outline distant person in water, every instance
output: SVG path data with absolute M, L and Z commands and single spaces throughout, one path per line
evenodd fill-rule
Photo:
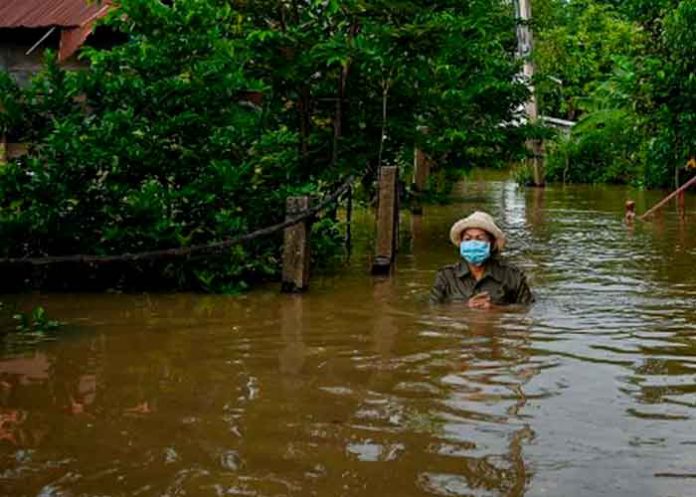
M 430 302 L 437 303 L 453 301 L 466 303 L 468 307 L 486 309 L 496 305 L 519 304 L 532 304 L 534 298 L 528 286 L 523 272 L 503 259 L 500 254 L 505 244 L 505 235 L 488 213 L 478 211 L 456 222 L 450 230 L 450 240 L 459 250 L 462 260 L 457 264 L 445 266 L 438 271 L 430 296 Z
M 625 215 L 624 220 L 627 225 L 631 225 L 633 223 L 636 216 L 635 209 L 635 201 L 629 200 L 625 202 Z

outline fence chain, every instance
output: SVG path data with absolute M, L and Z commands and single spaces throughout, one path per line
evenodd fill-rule
M 184 247 L 146 251 L 134 253 L 126 253 L 118 255 L 95 255 L 79 254 L 59 256 L 48 256 L 28 258 L 0 258 L 0 265 L 24 265 L 41 266 L 62 263 L 105 264 L 117 262 L 131 262 L 148 260 L 160 258 L 189 256 L 195 253 L 205 253 L 217 251 L 275 233 L 297 224 L 315 215 L 328 206 L 339 200 L 344 193 L 349 191 L 354 180 L 354 176 L 350 176 L 342 185 L 316 205 L 281 222 L 246 234 L 240 235 L 217 242 L 193 245 Z

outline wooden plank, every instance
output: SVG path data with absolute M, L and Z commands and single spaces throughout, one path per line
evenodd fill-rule
M 651 215 L 663 206 L 673 198 L 683 192 L 696 183 L 696 176 L 685 183 L 680 187 L 665 198 L 642 215 L 640 217 L 641 221 L 642 220 Z
M 311 227 L 309 221 L 303 221 L 284 230 L 283 266 L 281 291 L 288 293 L 304 292 L 309 288 L 310 240 Z M 289 197 L 286 202 L 286 218 L 294 217 L 310 208 L 310 199 L 307 195 L 299 197 Z

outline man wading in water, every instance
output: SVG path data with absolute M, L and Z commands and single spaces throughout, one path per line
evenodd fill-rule
M 523 272 L 503 260 L 500 255 L 505 243 L 505 234 L 500 230 L 491 216 L 484 212 L 477 211 L 467 217 L 456 222 L 450 230 L 450 239 L 454 245 L 458 247 L 463 260 L 457 264 L 445 266 L 438 271 L 430 296 L 430 302 L 435 303 L 454 301 L 465 302 L 471 308 L 487 309 L 494 305 L 521 304 L 531 304 L 534 298 L 528 286 Z

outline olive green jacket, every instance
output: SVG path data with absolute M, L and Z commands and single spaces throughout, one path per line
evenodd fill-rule
M 493 257 L 486 262 L 484 276 L 477 282 L 470 272 L 467 264 L 463 261 L 457 264 L 445 266 L 438 271 L 430 296 L 431 303 L 439 303 L 451 301 L 467 301 L 474 295 L 484 292 L 488 292 L 492 303 L 496 305 L 517 304 L 532 304 L 534 298 L 527 284 L 525 275 L 522 271 L 497 257 Z

